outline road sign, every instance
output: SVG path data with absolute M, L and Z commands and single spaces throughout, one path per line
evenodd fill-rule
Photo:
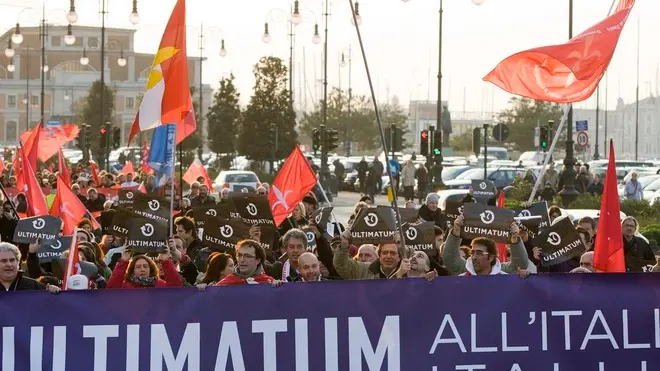
M 587 132 L 588 130 L 588 121 L 586 120 L 579 120 L 581 121 L 576 121 L 576 132 Z
M 501 142 L 506 140 L 508 137 L 509 133 L 509 129 L 507 125 L 503 124 L 500 123 L 495 125 L 492 130 L 492 135 L 494 139 Z
M 62 122 L 59 120 L 48 120 L 46 126 L 49 127 L 57 126 L 61 126 Z
M 588 133 L 585 131 L 581 131 L 577 133 L 577 145 L 582 148 L 585 148 L 588 144 L 589 140 Z
M 540 145 L 540 127 L 535 127 L 534 134 L 534 147 L 539 147 Z
M 391 175 L 394 176 L 399 172 L 399 165 L 394 159 L 390 159 L 390 165 Z

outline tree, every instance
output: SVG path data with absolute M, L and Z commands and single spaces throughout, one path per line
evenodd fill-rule
M 349 116 L 348 105 L 348 92 L 337 88 L 333 88 L 328 95 L 327 118 L 326 125 L 328 129 L 335 129 L 339 131 L 342 142 L 347 128 L 349 140 L 363 150 L 372 150 L 380 147 L 380 139 L 375 115 L 371 101 L 365 96 L 353 95 L 351 101 L 351 111 Z M 300 130 L 305 135 L 311 138 L 314 129 L 318 129 L 323 122 L 323 101 L 321 101 L 312 112 L 304 113 L 301 122 Z
M 280 58 L 270 56 L 261 58 L 254 68 L 255 83 L 250 101 L 243 115 L 243 124 L 239 135 L 238 152 L 252 160 L 258 161 L 277 160 L 287 157 L 297 143 L 297 137 L 295 115 L 289 96 L 287 74 L 287 67 Z M 277 142 L 274 147 L 270 142 L 269 130 L 271 125 L 275 125 L 277 132 Z
M 517 145 L 520 151 L 528 151 L 537 150 L 534 146 L 534 138 L 535 128 L 539 125 L 547 125 L 549 120 L 554 120 L 555 124 L 555 131 L 562 117 L 562 108 L 557 104 L 525 98 L 513 97 L 509 102 L 511 107 L 499 113 L 498 118 L 500 122 L 508 125 L 510 130 L 507 142 L 513 143 Z M 566 134 L 563 134 L 564 139 Z
M 236 141 L 241 121 L 241 110 L 239 104 L 239 100 L 240 94 L 237 90 L 234 81 L 235 77 L 232 73 L 229 78 L 221 78 L 219 89 L 215 92 L 213 104 L 209 109 L 206 117 L 208 125 L 208 138 L 211 151 L 217 153 L 233 154 L 236 149 Z
M 403 148 L 409 147 L 405 140 L 408 130 L 406 123 L 407 117 L 404 112 L 404 110 L 399 104 L 395 102 L 396 103 L 389 103 L 379 107 L 379 112 L 381 117 L 381 121 L 384 129 L 393 125 L 394 125 L 400 129 L 402 129 L 402 133 L 404 137 Z M 378 136 L 376 140 L 377 144 L 376 147 L 381 144 L 380 136 Z
M 106 147 L 105 143 L 100 143 L 101 127 L 103 123 L 108 122 L 112 123 L 115 110 L 115 92 L 100 80 L 96 80 L 90 88 L 88 95 L 83 103 L 82 116 L 77 121 L 80 123 L 85 123 L 91 126 L 91 130 L 90 137 L 91 143 L 88 143 L 92 153 L 92 157 L 98 163 L 101 168 L 105 166 L 105 155 Z M 104 94 L 104 103 L 103 116 L 102 118 L 100 112 L 101 102 L 101 92 L 103 88 Z M 110 132 L 108 135 L 112 135 Z

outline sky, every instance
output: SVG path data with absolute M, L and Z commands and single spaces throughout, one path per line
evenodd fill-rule
M 511 95 L 481 80 L 499 61 L 516 52 L 539 46 L 563 43 L 568 39 L 568 0 L 488 0 L 479 7 L 468 0 L 444 0 L 442 59 L 443 75 L 442 98 L 448 100 L 451 111 L 489 112 L 505 109 Z M 439 0 L 360 0 L 362 22 L 360 29 L 367 61 L 378 101 L 383 103 L 395 96 L 406 107 L 410 100 L 437 100 L 438 38 L 438 20 Z M 234 73 L 243 105 L 248 103 L 254 81 L 252 68 L 261 56 L 278 56 L 288 64 L 289 52 L 288 27 L 287 19 L 294 0 L 187 0 L 188 56 L 198 56 L 199 27 L 203 24 L 206 36 L 203 82 L 217 88 L 219 79 Z M 640 32 L 640 99 L 657 92 L 660 49 L 654 39 L 660 32 L 660 23 L 656 21 L 660 10 L 660 0 L 637 0 L 622 34 L 607 76 L 601 83 L 601 104 L 614 107 L 619 96 L 627 103 L 635 100 L 638 24 Z M 321 37 L 324 32 L 322 0 L 300 0 L 303 22 L 295 28 L 294 88 L 296 107 L 306 102 L 309 108 L 322 97 L 321 84 L 314 82 L 323 78 L 323 44 L 312 44 L 314 23 L 318 21 Z M 360 50 L 356 30 L 350 21 L 351 13 L 349 0 L 333 0 L 330 4 L 328 40 L 328 85 L 348 88 L 349 68 L 339 68 L 340 53 L 351 49 L 352 64 L 351 86 L 355 94 L 370 94 L 364 60 Z M 155 53 L 175 0 L 137 0 L 142 22 L 136 27 L 135 46 L 137 52 Z M 607 16 L 612 0 L 574 0 L 574 36 Z M 6 5 L 41 7 L 41 0 L 0 0 L 0 27 L 3 31 L 13 26 L 20 7 Z M 128 0 L 113 0 L 108 8 L 107 27 L 131 28 L 128 18 L 132 2 Z M 76 0 L 80 25 L 99 25 L 100 0 Z M 68 8 L 69 0 L 46 0 L 47 11 Z M 270 23 L 271 42 L 267 45 L 261 40 L 266 20 Z M 588 101 L 577 104 L 577 108 L 595 108 L 595 94 Z M 22 12 L 23 22 L 38 22 L 38 16 Z M 221 38 L 225 40 L 227 56 L 223 58 L 218 55 Z

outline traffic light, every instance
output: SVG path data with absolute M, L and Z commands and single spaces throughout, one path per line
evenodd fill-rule
M 401 152 L 403 149 L 405 140 L 403 137 L 403 129 L 399 127 L 393 125 L 391 128 L 392 128 L 392 151 L 395 152 Z
M 313 152 L 315 155 L 320 151 L 321 141 L 321 133 L 319 129 L 313 129 L 313 133 L 312 137 L 313 141 L 312 149 L 313 147 Z
M 326 143 L 323 144 L 324 149 L 326 153 L 327 153 L 337 148 L 338 148 L 339 142 L 339 134 L 337 130 L 333 129 L 327 129 L 325 137 Z
M 477 127 L 473 129 L 472 138 L 472 142 L 473 152 L 475 156 L 479 156 L 480 152 L 481 143 L 481 128 Z
M 428 156 L 429 152 L 429 134 L 428 130 L 423 130 L 420 135 L 420 154 L 425 157 Z
M 84 130 L 85 126 L 84 124 L 80 126 L 80 128 L 77 138 L 76 136 L 75 145 L 76 147 L 82 150 L 84 150 L 85 146 L 85 132 Z
M 438 156 L 442 155 L 442 131 L 437 129 L 434 133 L 433 144 L 433 153 L 431 153 L 435 156 Z
M 108 130 L 108 126 L 107 124 L 103 124 L 100 129 L 100 138 L 99 136 L 100 144 L 101 148 L 107 148 L 108 141 L 106 140 L 108 139 L 107 136 L 109 135 Z
M 88 147 L 91 143 L 91 125 L 87 124 L 83 124 L 84 138 L 84 143 L 85 147 Z
M 547 149 L 549 146 L 549 131 L 548 127 L 541 127 L 540 130 L 540 136 L 539 140 L 540 146 L 543 149 Z
M 115 150 L 119 148 L 121 143 L 121 130 L 119 127 L 115 127 L 114 129 L 113 127 L 113 149 L 115 149 Z

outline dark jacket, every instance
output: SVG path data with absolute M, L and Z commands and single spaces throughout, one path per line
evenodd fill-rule
M 624 236 L 623 241 L 624 252 L 625 258 L 626 270 L 630 272 L 643 272 L 643 268 L 648 265 L 656 265 L 656 259 L 653 250 L 647 242 L 641 238 L 635 236 L 629 242 Z
M 295 280 L 299 279 L 300 275 L 297 270 L 296 270 L 291 267 L 288 277 L 282 277 L 282 271 L 284 263 L 280 261 L 275 262 L 267 265 L 265 269 L 267 275 L 277 280 L 284 280 L 290 282 L 295 282 Z
M 23 276 L 23 272 L 19 271 L 16 278 L 12 283 L 9 288 L 3 291 L 15 291 L 36 290 L 45 290 L 46 286 L 33 279 Z
M 604 186 L 602 182 L 597 182 L 599 183 L 593 183 L 587 188 L 587 192 L 593 195 L 602 195 L 604 190 Z
M 425 221 L 431 221 L 435 223 L 435 225 L 443 229 L 447 228 L 447 219 L 445 215 L 441 213 L 441 209 L 437 208 L 435 211 L 431 211 L 425 204 L 420 207 L 418 213 L 418 217 Z
M 1 241 L 8 242 L 12 242 L 14 234 L 18 220 L 16 219 L 6 219 L 3 213 L 0 217 L 0 237 Z
M 196 261 L 197 255 L 200 250 L 204 248 L 204 246 L 201 240 L 197 237 L 195 237 L 190 243 L 188 247 L 187 248 L 187 254 L 191 260 L 192 261 Z

